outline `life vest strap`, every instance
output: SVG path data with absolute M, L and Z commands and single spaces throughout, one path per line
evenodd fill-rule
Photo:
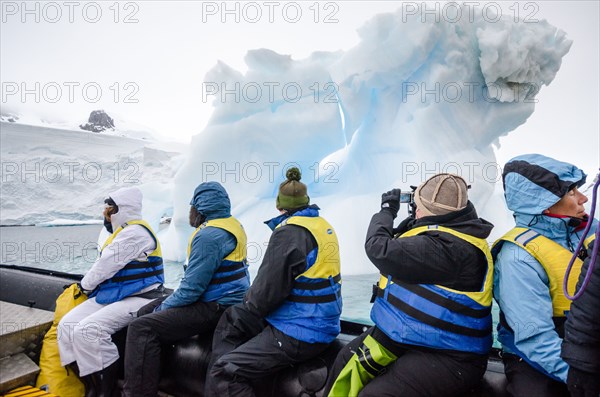
M 114 283 L 129 281 L 146 278 L 163 274 L 163 268 L 161 268 L 161 269 L 150 272 L 146 272 L 137 274 L 122 276 L 114 277 L 109 280 Z
M 210 285 L 223 284 L 229 282 L 235 281 L 246 277 L 246 273 L 247 272 L 243 271 L 242 272 L 238 272 L 228 276 L 220 278 L 213 278 L 209 284 Z
M 242 269 L 246 267 L 246 266 L 243 262 L 239 262 L 231 265 L 227 265 L 227 266 L 222 265 L 214 272 L 217 273 L 221 273 L 230 272 Z
M 385 296 L 385 291 L 380 289 L 377 292 L 378 297 L 384 299 L 399 310 L 404 313 L 424 323 L 437 328 L 447 331 L 462 335 L 481 338 L 489 336 L 490 334 L 489 330 L 479 330 L 458 325 L 442 320 L 421 311 L 411 306 L 405 302 L 391 294 L 387 294 L 387 299 Z
M 289 295 L 287 300 L 292 302 L 313 304 L 335 302 L 341 295 L 341 291 L 339 291 L 334 294 L 321 295 L 317 296 L 311 296 Z
M 327 288 L 331 286 L 331 279 L 321 280 L 323 281 L 313 282 L 298 282 L 298 281 L 294 283 L 293 288 L 297 289 L 308 290 L 318 290 Z M 341 279 L 341 275 L 339 274 L 331 278 L 334 284 L 340 283 Z
M 491 307 L 485 307 L 481 309 L 476 309 L 446 298 L 420 285 L 404 283 L 392 278 L 393 282 L 403 288 L 437 305 L 445 308 L 453 312 L 475 318 L 485 318 L 491 313 Z
M 162 259 L 159 261 L 148 262 L 134 261 L 130 262 L 124 267 L 120 270 L 129 270 L 136 269 L 153 268 L 162 265 Z

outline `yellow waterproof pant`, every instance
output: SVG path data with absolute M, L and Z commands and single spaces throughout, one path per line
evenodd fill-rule
M 359 349 L 350 359 L 346 364 L 336 379 L 329 393 L 328 397 L 355 397 L 365 386 L 369 382 L 381 373 L 382 370 L 390 364 L 396 361 L 397 357 L 392 353 L 376 341 L 371 335 L 367 335 Z

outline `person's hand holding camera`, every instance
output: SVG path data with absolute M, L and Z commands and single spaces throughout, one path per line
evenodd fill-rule
M 396 218 L 400 207 L 400 197 L 401 189 L 393 189 L 382 194 L 382 200 L 381 207 L 382 211 L 386 211 L 392 214 L 393 218 Z

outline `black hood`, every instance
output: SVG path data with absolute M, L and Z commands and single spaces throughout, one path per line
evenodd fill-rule
M 470 235 L 479 238 L 487 238 L 490 234 L 494 226 L 489 222 L 479 217 L 472 203 L 468 200 L 466 207 L 461 210 L 442 215 L 422 217 L 414 221 L 410 227 L 410 229 L 421 226 L 436 225 L 450 227 L 458 232 Z

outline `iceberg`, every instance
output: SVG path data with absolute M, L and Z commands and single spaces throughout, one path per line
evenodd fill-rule
M 494 149 L 500 138 L 524 123 L 533 112 L 542 86 L 551 84 L 572 44 L 565 33 L 543 20 L 530 23 L 506 15 L 497 17 L 462 6 L 459 18 L 410 12 L 404 7 L 393 13 L 377 14 L 359 29 L 359 42 L 350 49 L 333 52 L 317 51 L 302 60 L 264 48 L 249 50 L 245 57 L 246 67 L 242 72 L 220 61 L 205 75 L 201 93 L 204 101 L 212 101 L 213 111 L 208 124 L 185 149 L 159 140 L 147 128 L 115 115 L 116 130 L 96 134 L 79 130 L 81 121 L 55 124 L 24 114 L 3 113 L 0 117 L 2 168 L 2 225 L 33 224 L 49 226 L 95 222 L 100 218 L 101 204 L 107 193 L 127 184 L 139 185 L 144 194 L 144 217 L 158 230 L 161 217 L 173 217 L 169 225 L 159 233 L 166 260 L 184 262 L 187 240 L 192 231 L 187 222 L 190 197 L 197 184 L 211 179 L 223 183 L 232 198 L 233 214 L 243 222 L 249 238 L 248 255 L 252 272 L 257 270 L 271 232 L 262 222 L 276 214 L 275 195 L 288 167 L 299 166 L 313 203 L 318 204 L 339 235 L 344 274 L 363 274 L 375 271 L 363 252 L 364 235 L 372 213 L 378 211 L 381 193 L 395 187 L 406 190 L 438 172 L 460 173 L 471 185 L 470 197 L 482 216 L 496 224 L 491 240 L 510 227 L 511 219 L 504 205 Z
M 184 261 L 186 242 L 191 230 L 187 222 L 190 196 L 198 183 L 210 180 L 220 181 L 230 193 L 234 214 L 243 223 L 249 237 L 248 254 L 251 270 L 256 271 L 270 234 L 263 221 L 275 215 L 275 195 L 288 167 L 295 165 L 301 169 L 311 197 L 338 232 L 344 275 L 375 272 L 363 252 L 364 235 L 371 215 L 379 209 L 380 193 L 396 187 L 406 190 L 438 172 L 460 173 L 472 186 L 470 197 L 482 215 L 497 225 L 507 225 L 510 221 L 496 184 L 501 174 L 492 148 L 499 138 L 525 122 L 535 109 L 535 98 L 542 86 L 552 82 L 572 44 L 564 32 L 544 21 L 529 23 L 501 15 L 492 21 L 479 11 L 456 21 L 424 17 L 419 13 L 408 15 L 399 11 L 376 15 L 359 30 L 360 42 L 348 51 L 316 52 L 300 61 L 267 49 L 249 50 L 245 58 L 247 69 L 244 74 L 220 61 L 205 75 L 202 97 L 213 100 L 214 111 L 205 129 L 193 137 L 188 155 L 175 176 L 172 189 L 173 221 L 161 235 L 164 255 L 170 260 Z

